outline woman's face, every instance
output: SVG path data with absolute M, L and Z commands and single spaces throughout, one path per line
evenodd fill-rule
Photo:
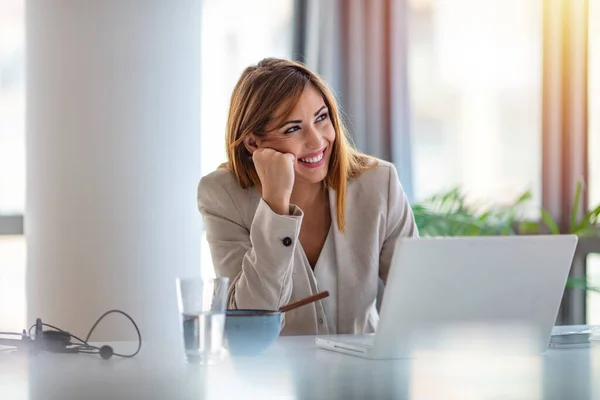
M 308 84 L 305 88 L 298 102 L 292 111 L 288 119 L 278 126 L 271 125 L 267 126 L 267 132 L 264 136 L 255 138 L 258 147 L 270 148 L 283 153 L 292 153 L 296 158 L 295 171 L 296 181 L 301 181 L 305 183 L 317 183 L 322 181 L 326 178 L 333 145 L 335 141 L 335 131 L 330 119 L 329 111 L 322 96 L 312 85 Z M 279 115 L 280 108 L 275 115 Z

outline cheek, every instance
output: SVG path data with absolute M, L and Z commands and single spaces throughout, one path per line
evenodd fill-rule
M 297 138 L 293 137 L 288 138 L 272 139 L 273 140 L 264 141 L 261 147 L 271 148 L 272 149 L 282 153 L 290 153 L 296 155 L 298 154 L 298 142 Z
M 335 141 L 336 137 L 335 130 L 332 124 L 330 123 L 329 123 L 323 135 L 323 136 L 328 142 L 332 143 Z

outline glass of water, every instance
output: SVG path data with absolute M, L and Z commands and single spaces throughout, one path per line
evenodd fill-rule
M 189 363 L 213 364 L 221 358 L 223 353 L 223 340 L 229 278 L 203 279 L 198 277 L 185 279 L 177 278 L 177 284 L 178 304 L 180 315 L 185 353 Z

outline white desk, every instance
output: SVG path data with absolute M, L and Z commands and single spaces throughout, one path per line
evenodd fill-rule
M 533 357 L 489 357 L 482 359 L 447 359 L 437 360 L 371 361 L 317 349 L 313 337 L 283 337 L 262 356 L 245 359 L 228 358 L 218 365 L 207 367 L 189 365 L 184 362 L 179 351 L 170 352 L 146 345 L 136 358 L 103 360 L 94 355 L 80 355 L 45 354 L 29 359 L 24 354 L 0 352 L 0 399 L 206 399 L 271 399 L 392 399 L 414 398 L 423 399 L 540 399 L 600 399 L 600 345 L 594 344 L 590 348 L 549 350 L 547 354 Z M 128 350 L 132 344 L 116 344 L 114 350 Z

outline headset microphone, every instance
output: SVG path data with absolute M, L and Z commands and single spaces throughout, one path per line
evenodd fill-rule
M 85 340 L 57 327 L 42 322 L 40 318 L 36 318 L 36 323 L 30 327 L 29 332 L 24 330 L 22 333 L 0 332 L 0 335 L 7 335 L 20 336 L 20 339 L 10 339 L 0 338 L 0 345 L 13 347 L 19 350 L 25 348 L 34 353 L 41 351 L 72 354 L 78 353 L 93 354 L 99 354 L 102 359 L 106 360 L 110 359 L 113 355 L 126 358 L 131 358 L 138 354 L 141 348 L 142 340 L 140 331 L 134 320 L 127 314 L 120 310 L 110 310 L 102 315 L 95 323 L 90 330 Z M 105 317 L 112 313 L 117 313 L 121 314 L 130 320 L 134 327 L 138 336 L 138 348 L 133 354 L 123 354 L 115 353 L 112 347 L 108 345 L 104 345 L 97 347 L 89 344 L 89 338 L 100 321 Z M 31 337 L 31 330 L 35 327 L 35 333 Z M 53 330 L 43 330 L 44 326 Z M 79 343 L 72 343 L 73 340 Z

